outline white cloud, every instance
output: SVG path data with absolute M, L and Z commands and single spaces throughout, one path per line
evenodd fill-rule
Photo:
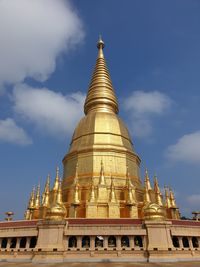
M 16 125 L 16 124 L 13 119 L 9 118 L 8 118 L 4 120 L 0 120 L 0 142 L 7 142 L 22 145 L 27 145 L 32 143 L 32 141 L 31 139 L 26 133 L 23 129 Z
M 142 91 L 137 91 L 133 92 L 125 101 L 125 109 L 131 114 L 132 124 L 132 128 L 134 136 L 141 137 L 145 137 L 151 134 L 153 130 L 152 124 L 153 116 L 157 115 L 161 115 L 166 111 L 168 110 L 171 105 L 172 101 L 168 96 L 164 94 L 157 91 L 146 92 Z
M 0 0 L 0 83 L 0 87 L 5 84 L 14 84 L 22 81 L 27 77 L 31 77 L 39 81 L 45 80 L 54 70 L 57 56 L 62 52 L 68 50 L 71 46 L 80 42 L 84 35 L 81 22 L 78 16 L 69 3 L 69 1 L 63 0 Z
M 195 132 L 190 134 L 187 134 L 183 136 L 178 140 L 176 144 L 172 145 L 167 148 L 166 153 L 167 158 L 171 160 L 172 161 L 176 161 L 190 163 L 195 163 L 199 164 L 200 162 L 200 131 Z
M 50 90 L 46 88 L 33 88 L 24 84 L 22 84 L 14 87 L 13 94 L 14 108 L 15 112 L 28 121 L 34 123 L 35 126 L 44 133 L 59 137 L 59 136 L 63 136 L 73 131 L 76 124 L 80 118 L 83 114 L 83 104 L 86 96 L 79 92 L 66 95 L 56 92 Z

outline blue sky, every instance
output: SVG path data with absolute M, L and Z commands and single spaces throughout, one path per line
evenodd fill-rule
M 195 0 L 151 1 L 113 1 L 74 0 L 70 2 L 61 0 L 0 0 L 0 150 L 0 165 L 1 183 L 0 204 L 0 218 L 4 219 L 4 212 L 10 210 L 15 212 L 15 218 L 22 218 L 33 185 L 37 185 L 38 181 L 43 185 L 48 172 L 54 180 L 56 164 L 62 169 L 62 159 L 67 151 L 75 125 L 83 114 L 82 107 L 97 55 L 96 42 L 101 33 L 106 45 L 104 52 L 120 107 L 120 114 L 128 127 L 134 143 L 134 148 L 142 160 L 141 175 L 143 179 L 145 165 L 148 169 L 151 178 L 156 171 L 161 187 L 168 184 L 174 189 L 178 204 L 183 215 L 189 216 L 192 210 L 199 210 L 200 194 L 200 125 L 199 121 L 200 81 L 200 2 Z

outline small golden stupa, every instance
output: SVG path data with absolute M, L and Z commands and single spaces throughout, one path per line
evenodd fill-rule
M 145 171 L 144 186 L 140 178 L 140 163 L 141 161 L 134 148 L 127 128 L 118 115 L 119 110 L 118 103 L 109 73 L 103 53 L 104 43 L 100 36 L 97 44 L 98 54 L 95 66 L 84 105 L 85 116 L 79 122 L 74 131 L 69 149 L 63 160 L 63 180 L 61 185 L 58 171 L 57 169 L 56 176 L 53 188 L 50 190 L 50 178 L 48 177 L 42 197 L 42 201 L 40 201 L 40 188 L 38 187 L 36 195 L 32 191 L 25 218 L 29 220 L 42 218 L 43 219 L 48 219 L 79 218 L 127 218 L 168 219 L 178 219 L 180 216 L 172 190 L 165 189 L 165 203 L 160 189 L 158 183 L 157 177 L 154 177 L 154 188 L 152 188 L 149 176 L 147 170 Z

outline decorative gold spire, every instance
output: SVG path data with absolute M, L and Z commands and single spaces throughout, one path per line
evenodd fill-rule
M 129 170 L 127 165 L 126 178 L 126 187 L 129 188 L 133 188 L 133 185 L 130 178 L 130 175 Z
M 152 189 L 151 186 L 149 177 L 147 169 L 145 169 L 145 188 L 146 186 L 147 190 L 151 190 Z
M 56 192 L 56 196 L 55 200 L 47 210 L 46 217 L 46 219 L 53 220 L 61 220 L 65 218 L 66 214 L 66 209 L 62 200 L 62 193 L 61 182 L 59 179 L 58 184 L 58 189 Z
M 111 181 L 110 194 L 110 202 L 115 203 L 117 202 L 116 196 L 115 192 L 114 181 L 113 177 L 111 177 Z
M 40 207 L 40 184 L 38 184 L 36 195 L 35 202 L 35 209 L 39 209 Z
M 73 204 L 77 205 L 78 204 L 80 203 L 79 196 L 79 187 L 78 182 L 77 180 L 74 190 L 74 195 Z
M 59 186 L 59 168 L 57 165 L 56 172 L 56 177 L 54 182 L 53 191 L 57 191 Z
M 101 159 L 101 167 L 100 174 L 99 185 L 105 185 L 104 169 L 103 162 Z
M 171 205 L 169 197 L 168 188 L 169 187 L 165 186 L 165 207 L 167 208 L 171 208 Z
M 175 199 L 174 194 L 171 188 L 170 189 L 170 193 L 169 197 L 171 206 L 173 208 L 177 208 L 176 202 Z
M 75 176 L 73 182 L 74 187 L 77 183 L 78 181 L 78 161 L 76 164 L 75 172 Z
M 144 198 L 143 201 L 145 207 L 147 205 L 151 202 L 149 193 L 147 188 L 145 185 L 144 196 Z
M 92 178 L 91 188 L 89 202 L 95 202 L 96 201 L 95 192 L 94 180 Z
M 30 196 L 27 209 L 25 212 L 24 217 L 26 220 L 31 220 L 32 218 L 32 214 L 35 208 L 35 187 L 33 187 L 33 189 L 30 195 Z
M 93 74 L 86 99 L 84 107 L 84 111 L 87 116 L 87 113 L 93 110 L 103 111 L 110 112 L 118 114 L 118 106 L 117 99 L 115 95 L 114 91 L 110 77 L 109 72 L 107 68 L 106 63 L 103 52 L 104 44 L 104 43 L 100 36 L 99 40 L 97 44 L 98 51 L 98 55 L 95 68 Z
M 35 187 L 33 187 L 33 189 L 31 193 L 29 202 L 28 209 L 31 209 L 29 210 L 34 209 L 35 205 Z
M 127 165 L 126 179 L 126 183 L 127 197 L 127 204 L 130 205 L 135 204 L 136 200 L 135 192 L 135 188 L 131 181 L 128 167 Z
M 161 193 L 158 182 L 156 175 L 154 177 L 154 189 L 156 201 L 156 205 L 157 204 L 161 206 L 163 206 Z
M 42 202 L 42 206 L 44 207 L 48 207 L 49 206 L 49 202 L 50 186 L 50 175 L 48 175 L 47 178 L 43 194 Z
M 58 190 L 56 198 L 56 203 L 60 205 L 63 205 L 62 194 L 62 192 L 61 181 L 59 180 Z

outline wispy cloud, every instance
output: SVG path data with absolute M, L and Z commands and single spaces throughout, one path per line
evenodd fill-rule
M 176 162 L 194 163 L 199 164 L 200 162 L 200 131 L 198 131 L 196 132 L 184 135 L 173 145 L 170 145 L 167 149 L 165 153 L 166 157 L 170 160 Z
M 82 109 L 85 97 L 86 96 L 79 92 L 66 95 L 59 93 L 55 92 L 46 88 L 33 88 L 29 86 L 24 84 L 20 84 L 14 88 L 13 95 L 14 107 L 14 111 L 23 119 L 34 124 L 42 133 L 49 135 L 49 134 L 57 137 L 66 135 L 68 133 L 72 133 L 76 124 L 80 118 L 83 114 L 83 109 Z
M 145 137 L 151 134 L 153 130 L 153 129 L 152 125 L 154 116 L 162 115 L 165 111 L 167 111 L 171 105 L 172 101 L 168 96 L 160 92 L 156 91 L 147 92 L 140 90 L 142 91 L 134 91 L 131 96 L 128 97 L 125 101 L 125 109 L 131 114 L 132 128 L 134 136 L 141 137 Z
M 32 141 L 31 139 L 24 130 L 15 123 L 13 119 L 9 118 L 8 118 L 4 120 L 0 120 L 0 142 L 5 142 L 12 143 L 20 145 L 28 145 L 32 143 Z
M 39 81 L 43 81 L 48 78 L 50 74 L 54 71 L 57 57 L 60 53 L 65 52 L 72 46 L 80 42 L 84 35 L 82 22 L 68 1 L 62 0 L 0 0 L 0 38 L 1 42 L 0 49 L 0 89 L 6 84 L 14 84 L 22 81 L 27 77 L 31 77 Z

